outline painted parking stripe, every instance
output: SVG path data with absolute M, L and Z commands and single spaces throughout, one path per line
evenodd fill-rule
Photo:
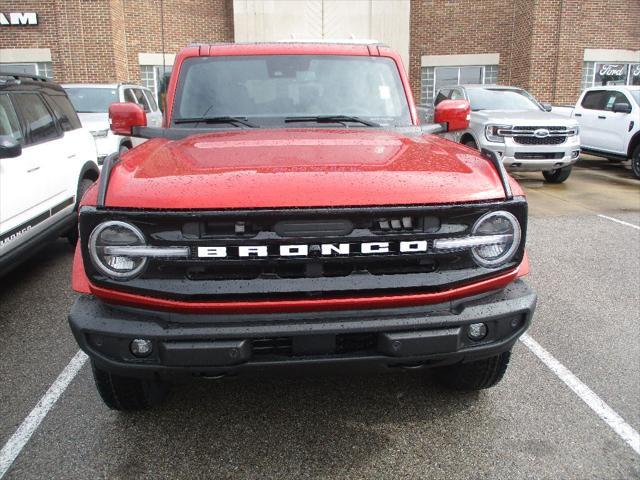
M 640 226 L 611 217 L 605 215 L 599 214 L 596 216 L 627 226 L 633 228 L 637 230 L 640 230 Z
M 625 422 L 623 418 L 604 402 L 601 398 L 580 380 L 554 357 L 531 337 L 525 333 L 520 338 L 521 342 L 525 345 L 561 380 L 575 393 L 620 437 L 640 456 L 640 434 L 631 426 Z
M 0 451 L 0 479 L 4 476 L 47 414 L 86 362 L 88 357 L 84 352 L 78 351 L 40 400 Z

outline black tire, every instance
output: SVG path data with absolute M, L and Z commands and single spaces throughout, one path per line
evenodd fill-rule
M 640 179 L 640 144 L 638 144 L 635 148 L 632 154 L 631 161 L 632 172 L 636 178 Z
M 468 139 L 466 139 L 463 143 L 464 145 L 476 150 L 478 150 L 478 147 L 474 139 L 470 138 Z
M 543 171 L 542 173 L 546 181 L 546 182 L 556 184 L 562 183 L 569 178 L 572 170 L 572 165 L 565 167 L 549 171 Z
M 168 393 L 168 388 L 166 384 L 158 380 L 143 379 L 121 376 L 112 374 L 101 369 L 92 361 L 92 368 L 95 384 L 100 395 L 106 406 L 113 410 L 124 411 L 136 411 L 148 409 L 162 402 Z
M 94 181 L 89 178 L 84 178 L 79 182 L 76 199 L 76 204 L 75 211 L 77 212 L 80 202 L 83 196 Z M 77 224 L 74 224 L 73 228 L 69 230 L 66 236 L 67 239 L 72 246 L 75 246 L 78 240 L 79 235 L 78 228 Z
M 498 383 L 503 377 L 508 365 L 511 352 L 507 351 L 499 355 L 481 360 L 448 366 L 439 368 L 436 375 L 438 380 L 445 386 L 454 390 L 463 391 L 475 391 L 492 387 Z

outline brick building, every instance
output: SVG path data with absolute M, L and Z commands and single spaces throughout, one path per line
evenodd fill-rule
M 599 82 L 640 83 L 640 0 L 467 0 L 3 0 L 0 4 L 0 69 L 43 74 L 61 82 L 102 82 L 131 81 L 156 89 L 164 63 L 170 69 L 175 53 L 186 44 L 196 42 L 260 41 L 287 38 L 375 38 L 397 49 L 406 61 L 416 99 L 425 104 L 431 102 L 435 88 L 452 83 L 502 83 L 524 87 L 545 102 L 572 103 L 582 88 Z

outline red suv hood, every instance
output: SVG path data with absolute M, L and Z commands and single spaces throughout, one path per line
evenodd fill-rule
M 391 205 L 454 203 L 505 198 L 499 178 L 490 163 L 468 148 L 435 136 L 409 136 L 387 131 L 358 129 L 267 129 L 229 131 L 192 136 L 178 141 L 154 139 L 127 153 L 112 172 L 105 206 L 158 209 L 199 209 Z

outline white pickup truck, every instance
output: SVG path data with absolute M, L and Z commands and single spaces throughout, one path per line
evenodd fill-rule
M 610 86 L 589 87 L 583 91 L 574 107 L 553 107 L 553 112 L 573 118 L 578 121 L 580 128 L 581 147 L 584 152 L 611 159 L 613 161 L 630 160 L 633 173 L 636 178 L 640 178 L 640 86 Z

